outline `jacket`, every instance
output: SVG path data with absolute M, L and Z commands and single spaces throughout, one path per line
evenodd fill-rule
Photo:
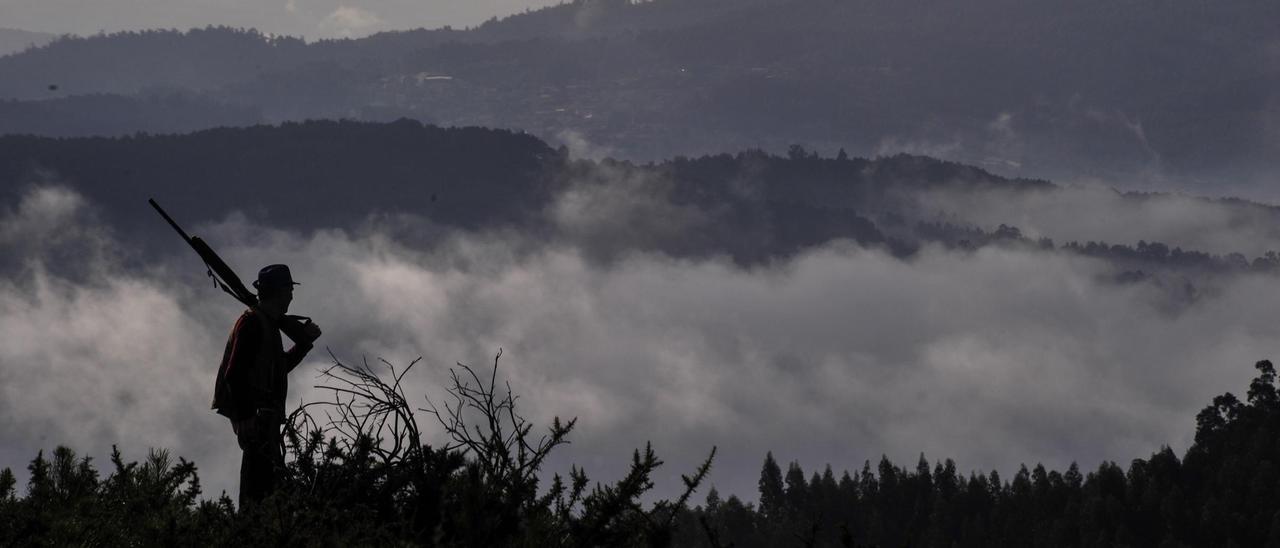
M 268 410 L 279 419 L 283 421 L 287 394 L 287 374 L 299 364 L 312 347 L 312 344 L 295 344 L 289 351 L 284 351 L 278 324 L 266 314 L 251 307 L 238 318 L 228 338 L 215 381 L 214 395 L 211 408 L 235 422 L 255 416 L 262 410 Z

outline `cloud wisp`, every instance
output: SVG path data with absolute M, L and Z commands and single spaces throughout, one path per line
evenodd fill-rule
M 1240 253 L 1252 258 L 1280 248 L 1280 210 L 1260 204 L 1240 201 L 1215 201 L 1179 193 L 1124 194 L 1103 185 L 1074 185 L 1040 190 L 997 188 L 974 188 L 966 186 L 940 187 L 913 195 L 920 215 L 926 219 L 960 220 L 990 230 L 1001 224 L 1016 226 L 1031 238 L 1049 237 L 1060 243 L 1071 241 L 1101 241 L 1131 245 L 1142 240 L 1217 254 Z
M 370 10 L 356 6 L 340 5 L 325 17 L 319 25 L 319 29 L 322 34 L 344 38 L 351 38 L 364 36 L 386 25 L 386 21 Z

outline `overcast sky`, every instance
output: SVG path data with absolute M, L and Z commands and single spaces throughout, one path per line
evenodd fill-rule
M 215 2 L 207 0 L 0 0 L 0 26 L 38 32 L 85 34 L 149 28 L 186 28 L 219 25 L 256 28 L 264 32 L 299 36 L 310 38 L 357 37 L 380 31 L 451 25 L 457 27 L 474 25 L 493 16 L 504 16 L 528 9 L 557 4 L 560 0 L 219 0 Z

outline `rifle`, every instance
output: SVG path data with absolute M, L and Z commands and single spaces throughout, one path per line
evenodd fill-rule
M 206 266 L 208 276 L 214 280 L 216 286 L 246 306 L 256 309 L 258 305 L 257 295 L 250 291 L 230 267 L 199 237 L 189 236 L 161 207 L 154 199 L 148 199 L 149 203 L 176 232 L 194 249 Z M 311 323 L 311 318 L 297 315 L 284 315 L 279 322 L 280 330 L 296 343 L 310 343 L 314 340 L 305 334 L 304 325 Z

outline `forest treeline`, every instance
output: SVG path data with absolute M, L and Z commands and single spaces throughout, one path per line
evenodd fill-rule
M 771 454 L 765 456 L 755 503 L 709 489 L 697 504 L 692 495 L 704 487 L 716 456 L 713 447 L 705 463 L 685 477 L 681 496 L 654 502 L 643 501 L 661 461 L 649 448 L 637 449 L 629 472 L 615 483 L 592 484 L 582 469 L 541 482 L 539 471 L 546 456 L 567 441 L 575 421 L 555 421 L 540 439 L 496 382 L 497 361 L 493 375 L 464 366 L 453 371 L 452 400 L 429 406 L 438 425 L 418 425 L 398 381 L 409 369 L 383 371 L 337 364 L 329 372 L 332 387 L 354 394 L 327 423 L 316 422 L 305 404 L 289 419 L 287 471 L 282 489 L 259 505 L 236 509 L 229 498 L 203 499 L 195 464 L 154 449 L 144 462 L 126 462 L 115 449 L 104 478 L 91 460 L 63 447 L 31 461 L 25 493 L 19 493 L 11 470 L 0 471 L 0 545 L 235 545 L 592 546 L 758 546 L 929 547 L 1280 546 L 1280 406 L 1275 369 L 1269 361 L 1260 361 L 1244 401 L 1227 392 L 1197 414 L 1195 442 L 1180 459 L 1168 446 L 1127 466 L 1107 461 L 1085 474 L 1073 463 L 1065 472 L 1023 466 L 1008 480 L 996 472 L 963 474 L 951 459 L 905 467 L 884 459 L 836 477 L 830 467 L 807 477 L 799 462 L 789 464 L 785 472 Z M 437 448 L 422 443 L 423 427 L 438 427 L 454 441 Z M 465 407 L 481 413 L 468 424 Z
M 704 504 L 689 511 L 720 546 L 886 546 L 955 547 L 1023 546 L 1137 547 L 1210 546 L 1280 546 L 1280 399 L 1277 395 L 1275 369 L 1269 360 L 1256 363 L 1258 375 L 1250 384 L 1245 402 L 1228 393 L 1218 397 L 1197 415 L 1195 442 L 1180 459 L 1168 446 L 1126 465 L 1108 461 L 1085 473 L 1073 462 L 1065 472 L 1023 465 L 1011 478 L 1002 478 L 998 472 L 964 474 L 951 459 L 931 463 L 922 455 L 914 467 L 899 466 L 885 458 L 836 477 L 830 467 L 806 476 L 799 463 L 790 463 L 785 473 L 770 453 L 765 459 L 759 481 L 758 504 L 710 492 Z M 682 540 L 694 546 L 696 535 L 684 530 Z

